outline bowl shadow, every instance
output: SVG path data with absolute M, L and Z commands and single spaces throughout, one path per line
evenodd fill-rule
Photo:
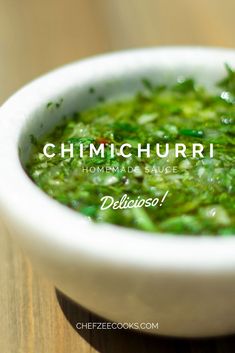
M 61 309 L 65 317 L 72 327 L 86 342 L 100 353 L 230 353 L 235 352 L 235 335 L 223 337 L 204 339 L 184 339 L 159 336 L 152 335 L 132 330 L 120 329 L 90 329 L 84 324 L 93 323 L 103 323 L 107 322 L 106 320 L 89 311 L 73 301 L 61 292 L 56 289 L 56 296 Z M 80 327 L 76 327 L 77 323 L 79 323 Z

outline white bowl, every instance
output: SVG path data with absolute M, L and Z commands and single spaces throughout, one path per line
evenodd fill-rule
M 141 87 L 140 78 L 147 77 L 160 82 L 170 82 L 180 75 L 196 77 L 197 81 L 211 88 L 215 82 L 225 75 L 224 62 L 235 65 L 235 50 L 186 47 L 166 47 L 135 50 L 99 56 L 67 65 L 32 82 L 13 95 L 0 109 L 0 203 L 1 215 L 10 232 L 26 250 L 32 259 L 60 290 L 85 307 L 108 319 L 120 322 L 159 323 L 159 330 L 152 330 L 153 333 L 178 336 L 209 336 L 235 333 L 235 238 L 156 235 L 107 224 L 92 224 L 81 215 L 55 201 L 39 189 L 27 176 L 21 164 L 18 151 L 20 146 L 23 163 L 27 158 L 30 151 L 29 135 L 33 134 L 38 137 L 50 130 L 63 115 L 96 103 L 96 96 L 88 93 L 89 87 L 95 87 L 97 92 L 108 99 L 118 97 L 135 92 Z M 47 102 L 60 100 L 65 99 L 59 109 L 46 109 Z

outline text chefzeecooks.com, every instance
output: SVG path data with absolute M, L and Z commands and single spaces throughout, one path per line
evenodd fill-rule
M 159 323 L 157 322 L 144 322 L 140 323 L 136 322 L 126 322 L 122 323 L 112 322 L 77 322 L 76 325 L 76 329 L 79 330 L 124 330 L 128 329 L 139 330 L 139 329 L 146 330 L 158 330 L 159 328 Z

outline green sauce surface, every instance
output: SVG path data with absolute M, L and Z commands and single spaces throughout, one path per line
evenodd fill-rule
M 27 172 L 34 182 L 49 195 L 63 204 L 81 213 L 90 219 L 99 222 L 104 222 L 159 233 L 206 235 L 220 235 L 224 236 L 235 235 L 235 73 L 227 66 L 228 75 L 218 86 L 218 93 L 212 93 L 199 86 L 191 79 L 180 79 L 171 86 L 153 86 L 148 80 L 143 80 L 143 91 L 130 99 L 116 102 L 102 103 L 85 111 L 75 113 L 41 141 L 31 140 L 35 145 L 29 162 L 26 167 Z M 101 211 L 101 198 L 109 194 L 116 201 L 126 194 L 131 199 L 162 198 L 166 191 L 170 191 L 162 206 L 156 206 L 122 209 L 109 208 Z M 154 146 L 159 142 L 164 147 L 167 142 L 169 146 L 169 155 L 165 158 L 158 158 L 153 152 L 149 159 L 144 152 L 140 159 L 137 155 L 138 142 L 144 147 L 148 143 Z M 74 144 L 75 152 L 83 143 L 84 155 L 81 159 L 78 152 L 73 158 L 68 157 L 62 158 L 60 152 L 60 144 L 64 142 L 68 149 L 70 143 Z M 131 155 L 128 159 L 118 155 L 111 156 L 109 145 L 113 144 L 118 148 L 124 143 L 132 144 Z M 91 142 L 97 147 L 103 143 L 105 147 L 104 159 L 99 155 L 90 158 L 88 152 Z M 174 149 L 175 143 L 184 143 L 187 147 L 186 154 L 187 158 L 175 157 Z M 204 147 L 204 158 L 192 156 L 192 143 L 201 143 Z M 48 158 L 42 153 L 45 143 L 52 143 L 56 145 L 53 151 L 56 155 L 52 158 Z M 209 157 L 209 144 L 214 146 L 214 158 Z M 97 94 L 92 87 L 87 94 Z

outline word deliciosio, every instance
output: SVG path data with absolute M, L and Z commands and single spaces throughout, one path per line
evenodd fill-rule
M 139 208 L 144 207 L 157 206 L 161 207 L 163 204 L 169 192 L 168 189 L 160 200 L 158 197 L 145 199 L 138 196 L 137 199 L 132 199 L 125 194 L 123 195 L 119 201 L 115 201 L 113 197 L 108 195 L 105 196 L 101 198 L 102 205 L 100 206 L 101 210 L 105 210 L 109 208 L 111 208 L 115 210 L 118 209 Z
M 132 156 L 133 147 L 135 150 L 136 148 L 129 143 L 125 143 L 119 146 L 112 144 L 106 145 L 102 143 L 97 146 L 92 143 L 88 145 L 90 146 L 80 144 L 78 148 L 76 144 L 76 155 L 83 159 L 85 152 L 88 153 L 89 157 L 100 156 L 101 158 L 105 158 L 105 150 L 109 148 L 111 159 L 116 155 L 124 158 L 128 158 Z M 170 152 L 170 147 L 169 143 L 163 144 L 157 143 L 153 146 L 148 143 L 144 145 L 138 143 L 137 148 L 137 155 L 140 159 L 143 155 L 149 159 L 154 152 L 158 158 L 167 158 Z M 59 153 L 62 158 L 73 158 L 75 154 L 75 149 L 73 143 L 68 144 L 60 143 L 60 149 Z M 175 156 L 176 158 L 180 157 L 187 158 L 188 156 L 188 151 L 189 147 L 182 143 L 177 143 L 173 145 Z M 204 145 L 200 143 L 193 143 L 190 148 L 190 152 L 193 158 L 199 157 L 200 158 L 204 158 Z M 47 143 L 43 149 L 43 154 L 48 158 L 52 158 L 56 156 L 56 153 L 54 152 L 56 145 L 52 143 Z M 209 144 L 208 156 L 213 159 L 214 153 L 213 143 Z

